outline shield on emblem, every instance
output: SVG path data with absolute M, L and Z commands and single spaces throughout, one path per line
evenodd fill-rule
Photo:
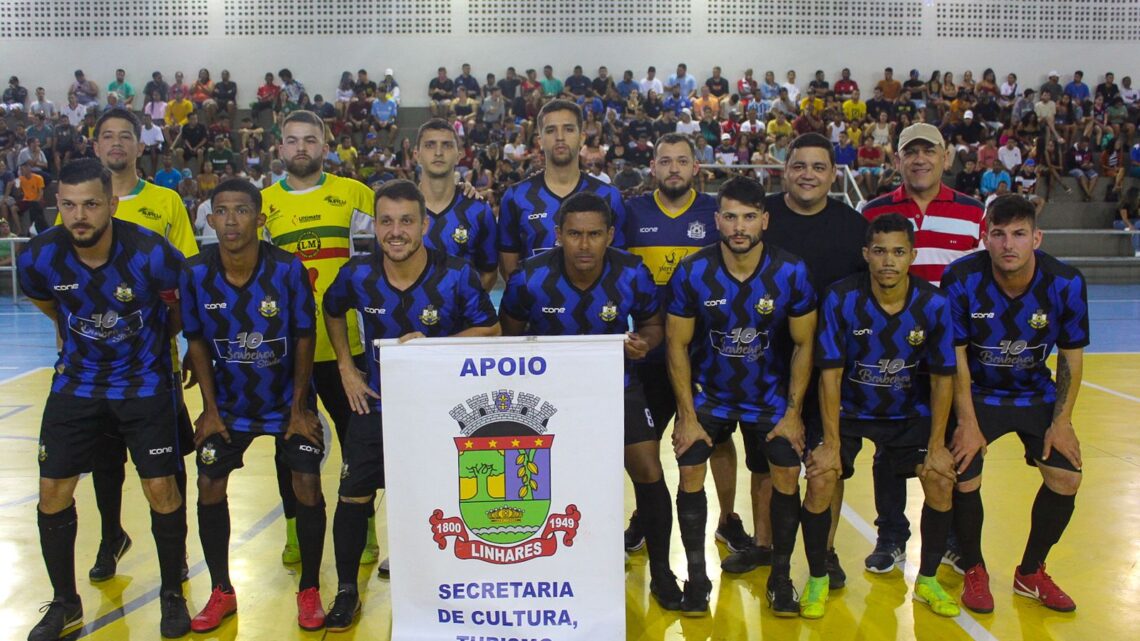
M 458 453 L 459 504 L 461 517 L 470 532 L 488 542 L 498 544 L 518 543 L 537 534 L 545 522 L 551 504 L 551 448 L 554 438 L 552 434 L 540 434 L 520 423 L 500 422 L 485 427 L 468 436 L 454 438 Z

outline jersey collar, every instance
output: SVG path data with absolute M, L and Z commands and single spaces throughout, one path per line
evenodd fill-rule
M 295 190 L 288 185 L 287 180 L 288 175 L 279 181 L 279 183 L 284 191 L 291 193 L 298 194 L 308 193 L 310 191 L 318 189 L 325 184 L 327 176 L 327 172 L 322 172 L 318 182 L 313 187 L 302 190 Z
M 689 210 L 697 198 L 697 193 L 695 189 L 690 189 L 688 197 L 682 207 L 674 211 L 670 211 L 663 202 L 660 197 L 660 190 L 656 189 L 652 194 L 654 202 L 662 213 L 671 218 L 678 218 Z
M 939 193 L 935 196 L 934 201 L 954 201 L 954 191 L 944 183 L 940 183 Z M 914 200 L 907 194 L 905 185 L 900 185 L 892 194 L 892 201 L 896 203 Z
M 133 198 L 140 194 L 146 185 L 146 181 L 139 179 L 134 187 L 131 192 L 126 195 L 119 197 L 120 201 Z

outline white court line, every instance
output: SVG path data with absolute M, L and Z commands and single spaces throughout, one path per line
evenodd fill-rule
M 1096 384 L 1085 381 L 1082 381 L 1082 385 L 1116 396 L 1120 398 L 1138 403 L 1140 403 L 1140 397 L 1134 396 Z

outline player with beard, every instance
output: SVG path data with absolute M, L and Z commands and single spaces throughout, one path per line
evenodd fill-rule
M 509 187 L 502 197 L 497 233 L 497 248 L 499 252 L 499 269 L 504 278 L 508 278 L 523 260 L 549 250 L 555 246 L 555 216 L 562 202 L 571 195 L 588 189 L 606 198 L 615 216 L 615 235 L 612 246 L 624 247 L 624 231 L 625 211 L 619 190 L 582 172 L 579 161 L 579 153 L 583 142 L 581 109 L 573 102 L 556 99 L 544 104 L 537 117 L 537 131 L 545 162 L 543 171 Z
M 29 634 L 29 641 L 51 641 L 82 624 L 82 608 L 76 588 L 74 564 L 77 517 L 73 496 L 80 474 L 92 468 L 92 457 L 99 455 L 101 435 L 109 431 L 123 440 L 131 452 L 150 511 L 160 570 L 161 635 L 178 638 L 190 632 L 190 617 L 181 591 L 180 566 L 185 557 L 186 510 L 174 476 L 181 463 L 178 441 L 177 398 L 174 387 L 169 337 L 179 329 L 178 276 L 183 258 L 161 236 L 113 217 L 118 201 L 113 194 L 111 173 L 94 159 L 69 162 L 60 170 L 58 204 L 63 223 L 34 238 L 17 259 L 21 290 L 55 323 L 60 351 L 42 421 L 39 444 L 40 490 L 37 515 L 42 553 L 55 594 L 42 619 Z
M 314 112 L 299 110 L 288 114 L 283 123 L 279 153 L 286 166 L 286 178 L 263 190 L 262 209 L 266 216 L 265 231 L 272 243 L 296 255 L 304 263 L 315 298 L 318 316 L 313 374 L 317 394 L 331 418 L 338 441 L 342 443 L 351 411 L 341 385 L 336 360 L 321 314 L 323 296 L 339 270 L 350 258 L 353 246 L 351 237 L 354 218 L 361 215 L 372 216 L 373 190 L 358 181 L 321 171 L 328 152 L 325 123 Z M 278 483 L 286 519 L 287 539 L 281 556 L 284 563 L 295 563 L 301 561 L 296 528 L 296 500 L 292 493 L 291 472 L 285 462 L 283 450 L 279 449 L 276 461 Z M 360 369 L 364 367 L 363 352 L 355 312 L 347 311 L 348 343 Z M 375 563 L 379 557 L 373 511 L 369 516 L 369 537 L 360 562 Z
M 495 311 L 475 269 L 467 262 L 424 246 L 422 239 L 429 227 L 424 197 L 410 180 L 398 180 L 385 183 L 376 194 L 374 231 L 380 250 L 370 255 L 354 257 L 341 268 L 324 297 L 324 319 L 335 354 L 344 392 L 353 413 L 342 445 L 343 461 L 333 533 L 339 589 L 325 621 L 327 631 L 344 631 L 352 626 L 361 607 L 357 578 L 359 559 L 365 543 L 366 521 L 377 490 L 385 488 L 378 342 L 383 339 L 408 340 L 423 337 L 500 335 L 500 328 Z M 347 312 L 354 309 L 362 315 L 365 341 L 369 348 L 366 371 L 361 371 L 349 345 Z M 414 572 L 414 562 L 407 565 Z

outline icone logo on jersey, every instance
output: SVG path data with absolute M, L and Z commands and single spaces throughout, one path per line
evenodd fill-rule
M 565 307 L 542 307 L 541 311 L 546 314 L 558 314 L 565 313 L 566 309 Z
M 868 328 L 853 330 L 853 335 L 858 336 L 868 335 L 873 334 L 873 329 Z
M 541 212 L 537 213 L 533 213 L 527 216 L 528 220 L 533 220 L 544 219 L 548 217 L 547 212 Z
M 204 309 L 209 310 L 223 309 L 227 309 L 227 302 L 222 302 L 220 303 L 204 303 Z
M 976 319 L 991 319 L 995 317 L 995 314 L 992 312 L 975 312 L 971 314 L 971 318 Z
M 708 300 L 704 301 L 704 306 L 709 307 L 713 307 L 727 304 L 727 299 L 716 299 L 714 300 Z
M 379 315 L 386 315 L 387 311 L 386 308 L 382 308 L 368 307 L 367 306 L 363 308 L 365 313 Z
M 77 290 L 79 286 L 78 283 L 72 283 L 70 284 L 66 284 L 53 286 L 53 290 L 58 291 L 62 291 Z
M 643 227 L 639 229 L 640 234 L 641 233 L 655 233 L 658 231 L 658 227 Z

